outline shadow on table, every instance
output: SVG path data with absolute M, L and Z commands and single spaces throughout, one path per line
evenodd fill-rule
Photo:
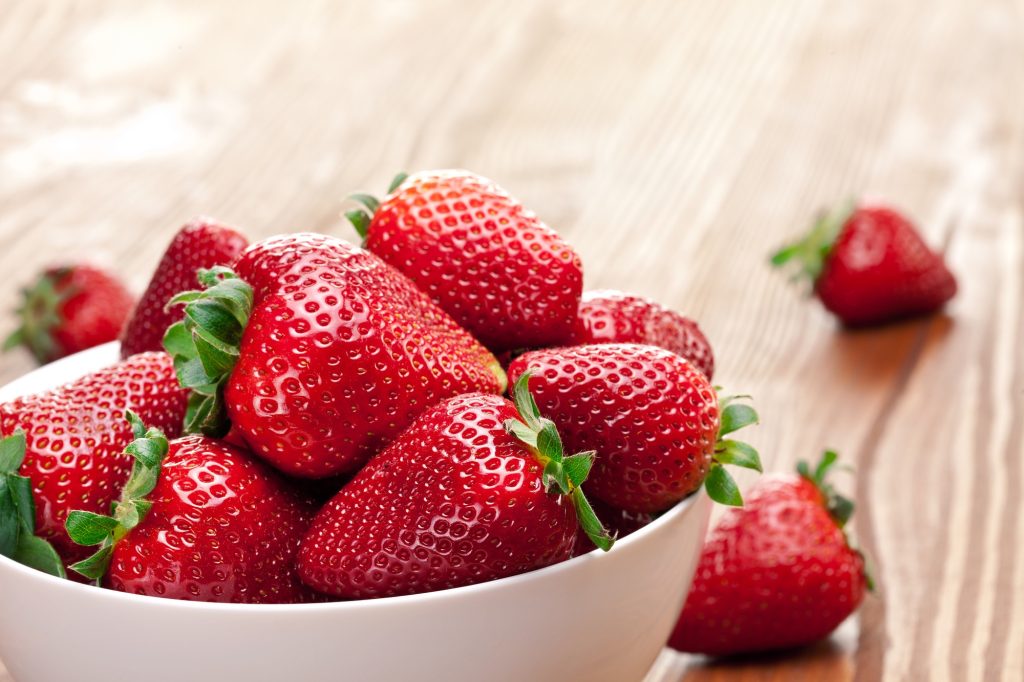
M 722 682 L 728 680 L 760 680 L 787 679 L 816 680 L 840 682 L 853 679 L 853 666 L 849 651 L 846 647 L 832 640 L 826 640 L 810 647 L 790 651 L 723 659 L 694 658 L 681 682 Z

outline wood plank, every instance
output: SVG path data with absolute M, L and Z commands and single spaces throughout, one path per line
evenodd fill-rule
M 498 179 L 577 245 L 586 263 L 588 285 L 644 292 L 699 318 L 716 347 L 722 384 L 754 393 L 765 424 L 752 436 L 771 468 L 782 470 L 830 445 L 858 466 L 858 478 L 845 481 L 861 502 L 855 530 L 874 560 L 881 591 L 831 642 L 797 655 L 722 664 L 665 652 L 649 680 L 991 678 L 1024 672 L 1024 532 L 1011 497 L 1021 483 L 1021 249 L 1024 130 L 1024 5 L 963 0 L 835 3 L 818 0 L 644 3 L 644 10 L 609 2 L 456 3 L 239 3 L 184 4 L 8 1 L 0 29 L 0 257 L 0 310 L 12 306 L 15 285 L 48 262 L 87 253 L 107 264 L 127 263 L 130 283 L 141 288 L 171 233 L 190 216 L 204 212 L 238 224 L 255 237 L 298 228 L 350 234 L 338 217 L 344 195 L 352 189 L 382 189 L 396 169 L 463 165 Z M 946 317 L 847 334 L 764 265 L 767 252 L 802 229 L 818 206 L 861 193 L 890 199 L 917 216 L 930 241 L 947 246 L 964 288 Z M 31 367 L 23 354 L 0 359 L 0 382 Z

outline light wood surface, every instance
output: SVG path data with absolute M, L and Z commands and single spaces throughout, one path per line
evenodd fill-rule
M 952 679 L 1024 679 L 1024 524 L 1015 497 L 1024 480 L 1021 419 L 1024 262 L 1024 1 L 880 0 L 529 2 L 195 3 L 4 0 L 0 16 L 0 309 L 12 307 L 16 286 L 47 262 L 84 257 L 122 268 L 133 286 L 141 289 L 171 233 L 190 216 L 203 212 L 236 224 L 255 237 L 299 229 L 351 235 L 337 215 L 351 189 L 383 190 L 395 170 L 462 165 L 495 178 L 575 243 L 584 260 L 588 285 L 646 293 L 699 319 L 716 347 L 721 384 L 754 394 L 764 423 L 751 437 L 772 469 L 783 470 L 831 445 L 856 464 L 857 534 L 872 559 L 880 589 L 829 643 L 792 655 L 722 665 L 665 652 L 649 681 Z M 765 264 L 770 249 L 804 228 L 817 208 L 851 195 L 885 198 L 916 216 L 930 241 L 945 248 L 962 288 L 945 316 L 869 332 L 847 333 Z M 29 370 L 25 354 L 0 359 L 0 381 Z

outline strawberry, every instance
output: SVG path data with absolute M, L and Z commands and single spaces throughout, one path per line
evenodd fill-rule
M 798 476 L 777 475 L 763 478 L 749 494 L 745 507 L 727 511 L 705 544 L 687 600 L 669 645 L 681 651 L 721 656 L 790 648 L 810 644 L 827 636 L 857 608 L 872 583 L 866 571 L 863 554 L 852 548 L 842 528 L 853 513 L 853 503 L 837 494 L 825 479 L 837 456 L 828 451 L 813 473 L 805 463 L 801 463 Z
M 121 357 L 125 358 L 141 352 L 163 350 L 162 341 L 167 328 L 181 317 L 180 311 L 167 306 L 169 302 L 176 294 L 195 288 L 198 271 L 220 265 L 230 266 L 248 244 L 246 238 L 233 228 L 208 218 L 199 217 L 184 225 L 170 243 L 154 273 L 146 290 L 121 333 Z
M 594 543 L 607 551 L 614 541 L 603 529 L 579 487 L 594 460 L 592 451 L 564 457 L 557 430 L 551 422 L 541 417 L 527 391 L 528 373 L 515 386 L 516 405 L 501 397 L 477 393 L 451 398 L 421 416 L 398 439 L 366 465 L 316 517 L 299 553 L 299 572 L 304 582 L 319 591 L 346 598 L 372 598 L 440 590 L 507 577 L 570 558 L 578 524 L 584 527 Z
M 570 450 L 596 450 L 597 458 L 586 486 L 587 494 L 621 510 L 646 513 L 664 510 L 706 484 L 710 497 L 723 504 L 743 504 L 738 488 L 722 465 L 730 463 L 761 470 L 757 452 L 747 444 L 721 437 L 758 420 L 752 407 L 726 400 L 722 405 L 705 375 L 679 355 L 657 347 L 631 344 L 606 344 L 530 351 L 512 362 L 508 375 L 513 382 L 529 370 L 536 376 L 533 392 L 542 412 L 555 422 Z
M 941 255 L 930 250 L 910 221 L 894 210 L 883 207 L 847 207 L 819 219 L 813 229 L 804 239 L 777 252 L 771 260 L 777 267 L 793 262 L 798 264 L 800 273 L 813 283 L 814 291 L 823 304 L 845 324 L 852 327 L 874 325 L 936 311 L 956 294 L 957 284 Z
M 566 344 L 571 340 L 582 287 L 582 267 L 579 256 L 550 228 L 492 181 L 465 170 L 419 172 L 408 178 L 400 174 L 382 202 L 364 194 L 354 195 L 369 211 L 356 210 L 346 214 L 364 240 L 366 248 L 407 275 L 460 324 L 493 351 Z
M 184 321 L 171 327 L 164 342 L 174 356 L 182 384 L 193 389 L 186 430 L 221 437 L 230 425 L 249 448 L 281 471 L 301 478 L 324 478 L 354 472 L 419 415 L 443 399 L 469 391 L 503 392 L 506 377 L 494 357 L 403 276 L 371 253 L 331 237 L 299 233 L 275 238 L 250 246 L 237 261 L 236 272 L 222 268 L 201 273 L 207 291 L 186 293 L 173 300 L 186 303 Z
M 68 535 L 82 546 L 99 546 L 95 554 L 70 568 L 111 589 L 142 595 L 194 601 L 241 603 L 302 603 L 319 599 L 298 581 L 294 558 L 316 509 L 310 499 L 301 495 L 275 473 L 240 449 L 199 435 L 169 442 L 159 429 L 147 429 L 137 415 L 127 414 L 135 438 L 124 452 L 135 459 L 132 474 L 110 516 L 84 511 L 72 511 L 67 520 Z
M 17 471 L 31 482 L 35 510 L 35 528 L 40 536 L 50 541 L 65 560 L 74 561 L 84 556 L 82 549 L 70 541 L 64 529 L 65 520 L 71 508 L 106 513 L 130 473 L 132 460 L 122 452 L 131 439 L 131 430 L 122 417 L 126 409 L 134 410 L 149 422 L 170 433 L 177 433 L 183 420 L 186 404 L 186 392 L 179 387 L 170 357 L 164 353 L 144 353 L 90 374 L 64 386 L 44 393 L 22 397 L 0 405 L 0 434 L 7 436 L 23 433 L 24 452 Z M 0 509 L 0 526 L 4 514 Z
M 652 514 L 626 511 L 617 509 L 596 499 L 589 500 L 596 515 L 603 525 L 614 538 L 620 539 L 649 524 L 653 519 Z M 584 530 L 580 528 L 577 533 L 572 556 L 578 556 L 597 549 Z
M 5 341 L 3 348 L 8 350 L 20 345 L 29 349 L 39 363 L 47 363 L 60 358 L 116 339 L 134 303 L 134 297 L 114 275 L 90 265 L 78 264 L 47 269 L 33 284 L 22 291 L 23 301 L 18 310 L 20 325 Z
M 656 346 L 676 353 L 687 359 L 710 380 L 714 370 L 714 356 L 710 344 L 696 322 L 649 299 L 616 291 L 585 291 L 580 305 L 575 343 L 581 345 L 600 343 L 632 343 Z

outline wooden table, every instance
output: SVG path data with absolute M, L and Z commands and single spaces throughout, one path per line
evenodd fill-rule
M 723 385 L 753 393 L 764 423 L 751 437 L 772 469 L 783 470 L 831 445 L 857 465 L 858 476 L 846 482 L 860 504 L 854 529 L 872 559 L 880 590 L 831 642 L 796 655 L 721 665 L 665 653 L 650 680 L 879 679 L 1021 679 L 1024 664 L 1024 525 L 1013 493 L 1024 484 L 1024 386 L 1022 294 L 1024 287 L 1024 3 L 1019 0 L 704 1 L 464 3 L 460 2 L 270 3 L 43 2 L 6 0 L 0 13 L 0 308 L 11 308 L 16 287 L 47 262 L 85 257 L 120 268 L 141 289 L 171 233 L 188 217 L 203 212 L 239 225 L 256 237 L 298 228 L 352 236 L 339 216 L 344 196 L 353 189 L 383 190 L 395 170 L 463 165 L 497 179 L 575 243 L 585 262 L 589 287 L 614 287 L 648 294 L 699 319 L 715 345 Z M 765 264 L 768 252 L 806 226 L 816 208 L 856 194 L 887 199 L 916 216 L 930 241 L 945 248 L 962 286 L 947 315 L 869 332 L 847 333 Z M 0 361 L 3 381 L 31 369 L 26 355 L 12 353 Z

